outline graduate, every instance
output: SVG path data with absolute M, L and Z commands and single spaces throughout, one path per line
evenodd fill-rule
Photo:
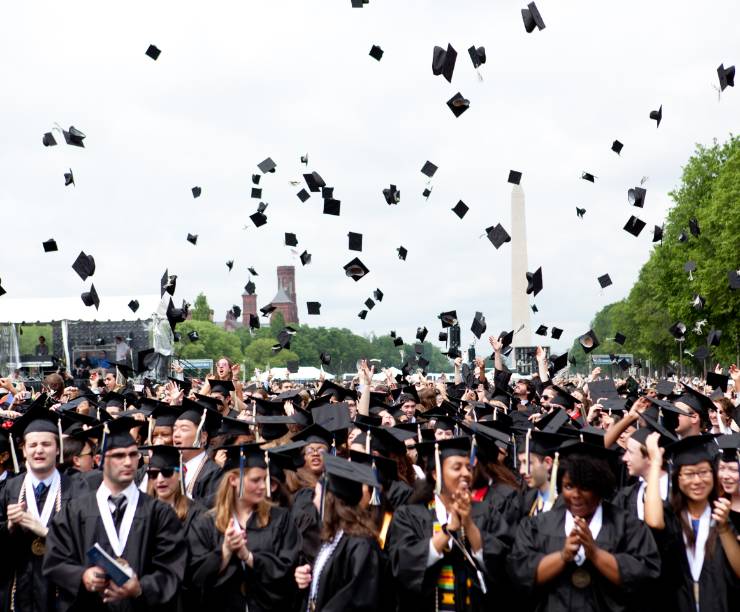
M 295 580 L 298 588 L 304 591 L 308 605 L 301 608 L 319 612 L 347 612 L 374 611 L 379 609 L 381 599 L 382 559 L 375 526 L 368 511 L 374 490 L 379 490 L 381 486 L 370 465 L 327 455 L 324 459 L 326 470 L 325 489 L 323 503 L 322 544 L 314 564 L 304 564 L 295 569 Z
M 670 501 L 670 508 L 665 508 L 659 493 L 660 466 L 664 452 L 658 445 L 658 434 L 652 434 L 645 440 L 651 462 L 645 501 L 645 522 L 657 532 L 664 563 L 669 564 L 670 571 L 665 572 L 672 580 L 671 588 L 666 591 L 665 605 L 681 612 L 722 612 L 731 610 L 730 601 L 740 584 L 740 544 L 729 520 L 731 500 L 718 497 L 715 465 L 717 447 L 712 435 L 688 436 L 664 449 L 672 467 Z
M 284 609 L 294 598 L 296 591 L 293 575 L 300 549 L 300 536 L 287 509 L 273 506 L 267 497 L 269 486 L 269 454 L 257 444 L 228 447 L 223 477 L 219 485 L 213 509 L 196 519 L 187 535 L 192 557 L 190 571 L 194 585 L 202 590 L 204 599 L 213 610 L 243 612 L 246 608 L 252 612 Z
M 720 452 L 718 459 L 717 473 L 723 496 L 731 500 L 730 520 L 736 533 L 740 533 L 740 434 L 734 433 L 727 435 L 723 435 L 717 438 L 717 442 Z
M 564 437 L 556 433 L 544 432 L 538 429 L 530 429 L 517 439 L 517 462 L 519 474 L 527 488 L 522 494 L 521 503 L 521 511 L 523 516 L 532 517 L 550 510 L 557 500 L 556 479 L 557 466 L 554 465 L 554 454 Z
M 399 600 L 399 610 L 482 610 L 485 606 L 485 594 L 495 588 L 502 577 L 504 557 L 507 550 L 502 538 L 507 528 L 496 509 L 489 507 L 485 513 L 476 513 L 471 498 L 472 469 L 470 465 L 471 439 L 463 436 L 447 440 L 418 444 L 419 453 L 430 455 L 426 478 L 407 504 L 396 509 L 390 528 L 386 548 Z
M 172 602 L 181 585 L 185 571 L 187 552 L 182 526 L 172 507 L 141 493 L 135 485 L 134 478 L 140 454 L 130 433 L 131 424 L 125 417 L 105 424 L 101 448 L 103 480 L 97 490 L 77 497 L 70 501 L 55 518 L 50 526 L 43 566 L 43 573 L 57 589 L 59 600 L 57 610 L 150 610 Z M 110 580 L 103 568 L 89 563 L 88 553 L 96 544 L 132 571 L 132 577 L 120 587 Z
M 20 448 L 12 450 L 14 456 L 22 450 L 25 461 L 26 472 L 9 479 L 0 496 L 0 548 L 3 557 L 2 590 L 6 600 L 2 602 L 3 609 L 34 612 L 55 610 L 56 600 L 54 589 L 50 588 L 42 573 L 42 564 L 47 545 L 47 537 L 50 522 L 66 505 L 78 490 L 73 480 L 56 469 L 61 455 L 58 415 L 45 408 L 46 396 L 42 395 L 10 429 L 10 435 L 23 439 Z
M 184 410 L 178 415 L 173 427 L 173 446 L 187 448 L 181 452 L 184 465 L 184 474 L 185 488 L 187 496 L 202 503 L 208 507 L 212 504 L 223 471 L 208 455 L 206 450 L 209 437 L 219 427 L 221 416 L 209 407 L 185 398 L 182 405 Z
M 514 545 L 508 560 L 508 569 L 515 584 L 534 598 L 535 609 L 553 611 L 568 610 L 613 612 L 630 609 L 631 595 L 644 582 L 657 578 L 660 570 L 660 559 L 656 545 L 648 528 L 634 516 L 606 501 L 613 492 L 615 477 L 606 459 L 612 451 L 572 439 L 560 446 L 557 483 L 561 502 L 548 511 L 521 522 L 516 533 Z

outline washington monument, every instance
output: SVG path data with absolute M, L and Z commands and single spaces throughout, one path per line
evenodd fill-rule
M 530 312 L 526 290 L 527 286 L 526 275 L 528 268 L 526 233 L 525 204 L 524 193 L 520 185 L 514 185 L 512 190 L 511 205 L 512 251 L 511 279 L 512 285 L 512 326 L 515 332 L 524 324 L 524 328 L 521 332 L 514 334 L 513 347 L 524 346 L 531 346 L 531 335 Z

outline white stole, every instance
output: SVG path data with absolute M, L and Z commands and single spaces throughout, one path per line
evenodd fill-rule
M 125 548 L 138 502 L 139 495 L 139 491 L 132 482 L 130 486 L 132 492 L 129 498 L 127 498 L 127 504 L 120 527 L 120 531 L 116 532 L 112 516 L 108 502 L 108 497 L 112 494 L 106 485 L 101 484 L 96 493 L 96 497 L 98 508 L 108 540 L 116 556 L 121 557 Z
M 709 535 L 711 518 L 711 506 L 708 502 L 705 509 L 699 519 L 699 527 L 695 542 L 695 546 L 692 550 L 688 545 L 685 534 L 683 535 L 687 558 L 689 563 L 692 578 L 695 583 L 699 582 L 704 560 L 706 543 Z M 687 518 L 691 525 L 691 516 L 687 513 Z M 699 602 L 697 601 L 697 607 Z
M 24 480 L 25 498 L 28 509 L 32 516 L 38 520 L 44 527 L 47 527 L 55 502 L 60 486 L 60 477 L 59 472 L 55 469 L 52 477 L 52 481 L 47 494 L 41 514 L 39 512 L 36 501 L 35 492 L 31 480 L 30 473 L 27 472 Z
M 589 529 L 591 532 L 593 540 L 595 541 L 601 529 L 603 520 L 603 512 L 602 505 L 600 502 L 588 525 Z M 567 538 L 572 531 L 575 525 L 574 517 L 570 511 L 566 509 L 565 514 L 565 532 Z M 584 546 L 580 546 L 574 558 L 576 565 L 580 566 L 586 561 Z

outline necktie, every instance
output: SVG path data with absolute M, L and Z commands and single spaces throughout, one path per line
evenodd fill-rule
M 127 504 L 127 498 L 123 493 L 115 496 L 109 496 L 109 500 L 114 504 L 115 508 L 112 513 L 114 524 L 117 532 L 120 528 L 120 527 Z
M 39 484 L 34 487 L 35 498 L 37 506 L 41 505 L 41 501 L 48 488 L 44 482 L 39 482 Z

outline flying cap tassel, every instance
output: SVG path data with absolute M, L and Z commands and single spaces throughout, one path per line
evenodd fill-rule
M 268 450 L 264 450 L 264 458 L 266 465 L 266 474 L 265 478 L 266 492 L 266 497 L 271 500 L 271 484 L 270 467 L 270 463 L 269 454 Z
M 103 428 L 103 434 L 101 443 L 101 447 L 100 468 L 102 469 L 104 465 L 106 449 L 108 441 L 108 437 L 110 433 L 107 421 L 105 422 Z
M 548 500 L 551 506 L 551 507 L 557 497 L 557 474 L 559 467 L 559 452 L 555 452 L 554 458 L 551 471 L 548 496 Z
M 63 433 L 61 419 L 57 419 L 57 424 L 59 440 L 59 462 L 60 464 L 64 462 L 64 450 Z
M 243 496 L 244 491 L 243 482 L 245 462 L 245 456 L 244 452 L 243 447 L 240 447 L 239 468 L 239 480 L 238 497 L 241 499 Z
M 531 475 L 530 460 L 530 445 L 531 435 L 532 429 L 527 429 L 525 436 L 525 453 L 526 471 L 527 475 Z
M 373 487 L 372 492 L 370 503 L 371 506 L 380 506 L 381 501 L 380 498 L 380 491 L 378 487 Z M 373 458 L 372 465 L 372 470 L 376 480 L 380 481 L 378 468 L 377 469 L 375 460 Z
M 204 408 L 198 427 L 196 431 L 194 442 L 193 446 L 196 448 L 200 448 L 201 444 L 201 434 L 205 425 L 207 413 L 207 409 Z
M 14 474 L 18 474 L 20 470 L 19 471 L 19 466 L 15 447 L 14 438 L 13 434 L 11 432 L 9 435 L 10 446 L 12 459 L 13 462 Z
M 435 470 L 435 494 L 440 496 L 442 489 L 442 472 L 440 452 L 439 447 L 439 443 L 435 442 L 434 452 Z

